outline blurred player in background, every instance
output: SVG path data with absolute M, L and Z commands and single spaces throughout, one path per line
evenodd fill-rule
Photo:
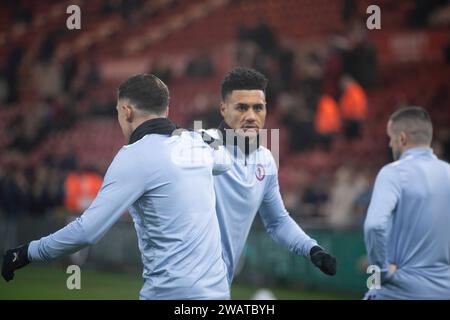
M 207 130 L 208 135 L 225 144 L 234 160 L 230 170 L 221 175 L 214 178 L 215 189 L 217 200 L 216 208 L 221 231 L 224 259 L 228 269 L 228 279 L 231 284 L 236 268 L 255 216 L 258 211 L 269 235 L 277 242 L 298 255 L 308 258 L 323 272 L 333 276 L 336 272 L 336 259 L 326 252 L 297 225 L 285 208 L 280 193 L 278 181 L 278 169 L 272 154 L 269 150 L 259 144 L 259 133 L 264 126 L 266 115 L 266 100 L 265 93 L 268 80 L 264 75 L 252 69 L 244 68 L 236 68 L 227 74 L 222 83 L 221 92 L 222 98 L 220 112 L 224 120 L 220 125 L 218 130 Z
M 226 275 L 226 267 L 222 259 L 219 225 L 215 211 L 215 199 L 212 172 L 220 173 L 223 167 L 214 165 L 213 152 L 197 133 L 185 132 L 171 136 L 177 127 L 167 118 L 168 114 L 169 92 L 167 86 L 154 75 L 139 75 L 130 78 L 119 86 L 117 107 L 119 124 L 129 144 L 122 148 L 111 163 L 97 197 L 81 217 L 55 233 L 15 249 L 8 250 L 3 260 L 2 275 L 9 282 L 14 276 L 14 271 L 33 261 L 50 260 L 73 253 L 89 245 L 97 243 L 119 218 L 127 208 L 134 220 L 144 267 L 144 284 L 140 294 L 140 299 L 229 299 L 229 290 Z
M 381 268 L 381 289 L 372 288 L 366 295 L 366 299 L 450 299 L 450 165 L 436 157 L 430 147 L 432 139 L 432 125 L 429 115 L 424 109 L 417 107 L 407 107 L 397 111 L 390 117 L 387 127 L 387 133 L 390 139 L 390 144 L 395 162 L 384 166 L 378 174 L 364 227 L 365 238 L 369 262 Z

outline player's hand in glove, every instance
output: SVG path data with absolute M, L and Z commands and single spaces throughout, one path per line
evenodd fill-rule
M 13 249 L 7 250 L 3 258 L 2 268 L 1 273 L 3 277 L 6 281 L 11 281 L 14 277 L 14 271 L 23 267 L 30 263 L 28 256 L 28 244 L 18 247 Z
M 337 264 L 336 259 L 328 253 L 324 251 L 321 247 L 317 246 L 315 246 L 311 249 L 310 254 L 310 258 L 313 264 L 318 268 L 324 273 L 331 276 L 336 274 Z

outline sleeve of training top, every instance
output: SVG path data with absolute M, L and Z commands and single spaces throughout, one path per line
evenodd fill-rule
M 31 261 L 50 260 L 76 252 L 86 246 L 97 243 L 111 227 L 120 217 L 126 209 L 140 197 L 145 191 L 147 182 L 146 179 L 147 175 L 142 172 L 142 165 L 139 165 L 139 155 L 134 154 L 131 150 L 124 147 L 116 156 L 107 171 L 102 186 L 93 202 L 89 207 L 81 216 L 71 223 L 54 233 L 30 243 L 28 251 L 28 256 Z
M 306 257 L 309 259 L 310 255 L 309 254 L 312 247 L 318 244 L 316 241 L 308 236 L 302 229 L 290 216 L 284 205 L 280 192 L 279 187 L 277 170 L 275 162 L 272 160 L 273 174 L 266 176 L 269 180 L 266 185 L 266 189 L 262 203 L 259 209 L 259 214 L 268 233 L 276 242 L 282 245 L 298 255 Z
M 213 175 L 219 175 L 227 171 L 231 168 L 233 160 L 230 153 L 228 151 L 225 146 L 219 146 L 215 149 L 212 149 L 213 157 L 214 161 L 213 168 Z
M 381 270 L 382 277 L 388 274 L 389 263 L 387 260 L 387 241 L 389 222 L 391 215 L 395 209 L 401 193 L 400 178 L 394 167 L 391 165 L 384 167 L 379 173 L 376 179 L 372 196 L 365 221 L 364 226 L 364 234 L 369 263 L 373 265 L 377 265 Z

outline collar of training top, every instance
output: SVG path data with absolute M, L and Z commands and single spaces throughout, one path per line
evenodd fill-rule
M 258 149 L 260 145 L 259 137 L 259 133 L 257 136 L 256 143 L 250 143 L 250 139 L 247 137 L 245 137 L 245 146 L 242 146 L 238 144 L 237 138 L 235 135 L 233 141 L 227 141 L 226 136 L 227 138 L 226 131 L 227 130 L 234 130 L 223 121 L 222 121 L 217 129 L 221 132 L 224 146 L 225 145 L 232 145 L 240 147 L 241 151 L 242 151 L 247 155 L 248 155 Z M 242 150 L 242 147 L 244 147 L 244 150 Z
M 435 156 L 431 147 L 413 147 L 404 151 L 400 158 L 401 159 L 402 159 L 410 155 L 416 156 L 422 155 L 426 155 Z
M 148 134 L 166 134 L 170 135 L 178 128 L 172 121 L 167 118 L 157 118 L 149 120 L 144 122 L 136 128 L 133 132 L 130 137 L 129 144 L 133 144 L 135 142 L 139 140 Z

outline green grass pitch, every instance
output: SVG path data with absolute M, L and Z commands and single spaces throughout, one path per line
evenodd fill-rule
M 142 284 L 142 280 L 139 274 L 134 274 L 123 272 L 109 272 L 93 270 L 81 270 L 81 290 L 74 289 L 72 290 L 67 289 L 66 284 L 67 279 L 70 275 L 66 273 L 64 268 L 52 266 L 33 265 L 17 271 L 14 280 L 7 283 L 2 279 L 0 279 L 0 300 L 13 299 L 34 299 L 44 300 L 48 299 L 67 300 L 90 300 L 94 299 L 107 300 L 123 299 L 128 300 L 138 299 L 138 294 Z M 334 293 L 314 292 L 303 290 L 291 290 L 280 288 L 269 288 L 277 299 L 362 299 L 358 296 L 346 295 L 342 295 Z M 254 295 L 258 288 L 239 284 L 232 287 L 232 299 L 250 299 Z

